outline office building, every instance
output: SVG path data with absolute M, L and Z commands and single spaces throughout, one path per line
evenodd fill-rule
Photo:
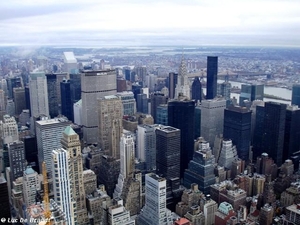
M 70 182 L 72 190 L 72 196 L 76 203 L 76 210 L 77 220 L 78 224 L 88 224 L 88 220 L 86 208 L 86 201 L 82 198 L 85 194 L 83 178 L 83 158 L 81 152 L 81 145 L 80 141 L 79 136 L 71 127 L 72 126 L 67 126 L 64 131 L 62 135 L 61 144 L 63 149 L 67 150 L 69 154 L 69 176 L 71 177 Z
M 72 174 L 70 171 L 70 153 L 66 149 L 60 148 L 61 149 L 56 149 L 52 151 L 51 156 L 51 169 L 53 176 L 53 184 L 54 198 L 55 202 L 59 205 L 62 211 L 64 212 L 67 224 L 77 224 L 76 206 L 76 202 L 73 197 L 74 194 L 72 188 L 71 184 Z
M 231 217 L 235 217 L 236 219 L 236 213 L 233 209 L 232 205 L 227 202 L 222 202 L 219 206 L 219 207 L 215 215 L 215 223 L 219 225 L 226 225 L 227 223 L 227 221 L 229 221 Z
M 47 170 L 49 172 L 51 172 L 51 154 L 53 149 L 61 148 L 61 138 L 62 134 L 66 127 L 70 125 L 70 121 L 69 121 L 65 118 L 57 118 L 53 119 L 43 118 L 39 121 L 36 121 L 36 133 L 38 152 L 39 169 L 42 171 L 42 162 L 45 161 Z
M 127 91 L 127 81 L 123 78 L 118 78 L 117 81 L 117 92 L 122 92 Z
M 210 195 L 207 195 L 203 197 L 202 198 L 200 201 L 200 208 L 203 212 L 205 217 L 205 225 L 214 225 L 215 223 L 215 214 L 218 208 L 218 204 L 212 199 L 211 199 Z
M 297 105 L 300 109 L 300 85 L 298 84 L 294 84 L 292 88 L 292 99 L 291 104 L 293 105 Z
M 111 156 L 117 159 L 121 158 L 120 157 L 120 141 L 121 135 L 123 131 L 122 121 L 123 115 L 123 107 L 122 102 L 117 96 L 113 95 L 109 95 L 99 99 L 97 104 L 99 119 L 98 118 L 99 124 L 99 143 L 100 147 L 105 151 Z
M 241 89 L 240 97 L 239 98 L 239 102 L 240 106 L 245 106 L 244 101 L 247 100 L 251 102 L 252 102 L 255 100 L 263 100 L 264 96 L 264 85 L 256 85 L 254 84 L 250 85 L 246 84 L 242 84 Z
M 218 57 L 216 56 L 208 56 L 207 59 L 207 90 L 206 99 L 208 100 L 210 99 L 214 99 L 217 95 L 217 84 L 218 66 Z
M 18 178 L 23 176 L 23 173 L 26 168 L 25 153 L 24 147 L 24 143 L 21 141 L 15 141 L 8 144 L 8 149 L 10 165 L 11 173 L 11 180 L 13 181 L 17 179 Z
M 264 151 L 269 154 L 270 157 L 274 160 L 278 167 L 283 163 L 283 153 L 284 141 L 285 127 L 286 113 L 286 109 L 287 105 L 279 103 L 273 102 L 266 102 L 265 105 L 264 129 L 264 138 L 263 143 Z
M 142 83 L 143 84 L 144 84 L 146 80 L 147 70 L 146 66 L 136 66 L 134 69 L 135 72 L 138 78 L 138 81 Z
M 194 119 L 195 121 L 195 102 L 190 100 L 176 100 L 168 102 L 168 125 L 181 130 L 181 139 L 180 144 L 181 148 L 180 153 L 181 157 L 180 168 L 180 177 L 183 178 L 184 170 L 188 168 L 189 161 L 193 158 L 194 148 L 194 137 L 195 127 L 194 129 L 195 124 Z
M 268 204 L 266 204 L 262 207 L 261 207 L 260 211 L 259 224 L 272 224 L 273 217 L 274 215 L 274 211 L 273 207 Z
M 228 108 L 224 110 L 224 122 L 223 137 L 226 139 L 231 139 L 234 146 L 235 145 L 236 146 L 239 158 L 246 161 L 249 159 L 249 154 L 251 138 L 251 111 L 245 108 L 233 106 L 229 106 Z
M 156 135 L 156 170 L 159 175 L 167 179 L 167 183 L 171 178 L 180 178 L 180 172 L 182 160 L 183 156 L 181 156 L 180 141 L 181 131 L 176 128 L 168 126 L 162 126 L 155 129 Z
M 167 100 L 169 99 L 160 92 L 156 92 L 150 95 L 151 109 L 151 114 L 154 119 L 154 123 L 159 123 L 156 121 L 157 115 L 157 107 L 162 104 L 167 104 Z
M 137 94 L 136 100 L 137 112 L 148 114 L 148 99 L 147 94 Z
M 3 118 L 3 120 L 0 120 L 0 127 L 1 137 L 3 141 L 3 144 L 8 144 L 12 142 L 17 141 L 19 140 L 18 127 L 18 126 L 14 117 L 10 117 L 9 115 L 4 115 Z
M 84 140 L 87 144 L 97 143 L 99 136 L 99 125 L 98 106 L 97 99 L 101 98 L 105 96 L 112 95 L 116 94 L 116 70 L 101 70 L 95 71 L 83 70 L 81 77 L 82 101 L 82 120 Z
M 201 137 L 201 106 L 198 106 L 198 104 L 195 108 L 195 134 L 194 138 L 197 139 L 199 137 Z
M 178 99 L 180 97 L 178 96 L 183 96 L 187 98 L 187 99 L 191 99 L 190 92 L 189 80 L 188 80 L 186 64 L 185 63 L 184 59 L 183 57 L 179 68 L 177 80 L 177 82 L 175 90 L 175 94 L 174 99 Z
M 231 82 L 230 84 L 228 80 L 224 80 L 226 81 L 220 84 L 218 82 L 217 87 L 217 95 L 220 96 L 224 97 L 226 101 L 228 107 L 230 105 L 231 101 Z
M 286 115 L 285 126 L 284 143 L 283 160 L 290 159 L 293 155 L 295 153 L 299 151 L 300 147 L 300 141 L 299 143 L 300 137 L 300 129 L 299 131 L 300 123 L 300 110 L 298 106 L 293 105 L 291 106 L 287 106 Z
M 17 88 L 14 88 L 13 91 L 14 95 L 15 109 L 15 115 L 20 115 L 24 109 L 26 109 L 25 91 L 25 89 L 21 87 Z
M 199 77 L 195 77 L 195 78 L 192 84 L 192 99 L 196 101 L 194 102 L 200 101 L 201 103 L 202 99 L 202 87 Z
M 73 109 L 74 123 L 78 125 L 82 125 L 82 100 L 80 99 L 79 101 L 73 104 Z
M 29 82 L 30 100 L 30 104 L 31 116 L 37 116 L 42 114 L 48 116 L 49 116 L 48 92 L 48 90 L 46 77 L 44 73 L 31 73 L 30 76 Z
M 175 97 L 175 88 L 177 84 L 178 78 L 178 74 L 176 73 L 171 72 L 173 73 L 169 73 L 169 78 L 168 76 L 169 84 L 169 97 L 170 99 L 174 99 Z
M 40 175 L 30 167 L 27 167 L 23 174 L 23 192 L 24 202 L 27 207 L 36 203 L 37 192 L 41 190 L 41 181 L 42 179 Z
M 210 185 L 214 184 L 216 180 L 214 173 L 215 162 L 215 158 L 210 148 L 208 143 L 205 141 L 203 141 L 199 144 L 197 152 L 196 150 L 193 158 L 189 163 L 188 169 L 185 170 L 184 175 L 184 179 L 183 183 L 186 188 L 190 187 L 194 183 L 198 184 L 199 190 L 205 194 L 209 194 L 210 192 Z
M 286 219 L 287 221 L 292 223 L 295 224 L 299 224 L 300 222 L 300 204 L 293 204 L 287 207 L 286 208 Z
M 68 118 L 68 120 L 73 121 L 74 121 L 73 109 L 73 105 L 71 97 L 70 80 L 68 80 L 64 79 L 60 84 L 61 94 L 61 114 Z
M 130 218 L 130 213 L 123 205 L 123 200 L 119 198 L 118 199 L 114 199 L 115 203 L 113 203 L 113 205 L 109 207 L 108 212 L 108 225 L 135 225 L 135 221 L 134 220 Z
M 11 218 L 11 214 L 10 209 L 11 209 L 10 205 L 10 201 L 9 200 L 10 196 L 8 192 L 8 183 L 2 174 L 0 176 L 0 203 L 1 201 L 0 207 L 1 217 L 4 218 Z
M 222 98 L 215 98 L 217 99 L 209 100 L 203 100 L 201 106 L 201 132 L 202 136 L 205 140 L 209 142 L 210 146 L 214 146 L 215 137 L 223 133 L 224 114 L 224 110 L 226 107 L 226 100 Z
M 158 106 L 156 112 L 156 122 L 157 124 L 166 125 L 167 127 L 168 123 L 168 105 L 166 104 L 162 104 Z
M 32 168 L 39 173 L 39 167 L 38 156 L 38 152 L 36 136 L 25 136 L 22 140 L 24 143 L 25 154 L 25 158 L 27 162 L 28 165 L 31 165 Z
M 11 77 L 6 79 L 7 83 L 7 88 L 8 94 L 7 92 L 8 98 L 13 99 L 14 99 L 14 94 L 13 89 L 15 88 L 19 88 L 23 87 L 23 82 L 21 77 Z
M 133 92 L 129 91 L 122 91 L 124 92 L 119 92 L 115 95 L 120 99 L 121 99 L 123 107 L 123 115 L 133 116 L 136 112 L 136 100 L 135 100 Z
M 15 104 L 13 100 L 12 99 L 8 99 L 6 103 L 6 114 L 11 115 L 9 116 L 14 116 L 15 114 Z
M 138 225 L 142 224 L 147 225 L 168 225 L 172 223 L 171 213 L 166 207 L 166 179 L 159 176 L 153 173 L 145 174 L 145 205 L 137 219 L 137 223 Z
M 63 57 L 64 61 L 63 71 L 69 73 L 69 74 L 73 73 L 78 70 L 77 59 L 75 57 L 73 52 L 65 52 L 63 53 L 64 59 Z
M 0 111 L 2 115 L 6 110 L 6 107 L 5 109 L 6 105 L 6 98 L 5 93 L 1 88 L 0 91 Z M 1 117 L 2 119 L 2 116 Z
M 81 74 L 79 73 L 73 73 L 69 75 L 70 79 L 69 80 L 70 84 L 71 100 L 73 104 L 80 100 L 81 98 Z
M 135 156 L 135 157 L 143 162 L 145 162 L 146 169 L 147 171 L 154 170 L 156 167 L 156 138 L 155 127 L 152 125 L 142 124 L 137 126 L 137 150 Z

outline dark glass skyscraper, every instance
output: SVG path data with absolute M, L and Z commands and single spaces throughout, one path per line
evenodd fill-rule
M 300 107 L 300 84 L 295 84 L 294 86 L 293 84 L 292 93 L 292 102 L 290 102 L 294 105 L 298 105 L 296 106 Z
M 181 130 L 181 152 L 180 150 L 181 155 L 180 172 L 182 179 L 184 171 L 188 166 L 189 161 L 193 158 L 194 149 L 195 115 L 195 102 L 190 100 L 185 100 L 181 101 L 179 100 L 175 100 L 168 103 L 168 125 L 177 128 Z
M 264 129 L 263 144 L 263 148 L 265 152 L 269 154 L 269 156 L 273 159 L 277 166 L 281 166 L 283 162 L 283 153 L 284 141 L 285 127 L 286 113 L 286 109 L 287 105 L 275 102 L 266 102 L 265 105 Z
M 246 161 L 249 159 L 249 151 L 251 139 L 251 111 L 243 107 L 228 106 L 230 107 L 224 110 L 224 124 L 223 135 L 224 139 L 231 139 L 233 144 L 236 145 L 239 158 Z
M 178 78 L 178 74 L 176 73 L 169 73 L 169 97 L 170 99 L 174 99 L 175 95 L 175 88 L 177 84 Z
M 239 98 L 239 102 L 240 106 L 244 106 L 244 100 L 252 101 L 257 100 L 263 100 L 264 96 L 264 85 L 252 85 L 242 84 L 241 89 L 241 93 Z
M 14 99 L 14 95 L 13 90 L 15 88 L 22 87 L 22 81 L 21 77 L 14 77 L 12 78 L 7 78 L 7 82 L 8 94 L 8 98 L 13 99 Z
M 58 114 L 58 100 L 56 82 L 56 75 L 54 74 L 46 74 L 47 80 L 48 99 L 49 109 L 49 113 L 51 118 L 53 118 L 57 116 Z
M 195 77 L 195 78 L 192 84 L 192 99 L 196 101 L 197 103 L 198 99 L 201 103 L 202 97 L 202 87 L 201 83 L 199 79 L 199 77 Z
M 67 117 L 69 120 L 74 121 L 73 109 L 73 105 L 71 97 L 71 93 L 70 82 L 69 80 L 64 80 L 60 83 L 61 93 L 61 114 Z
M 154 122 L 157 123 L 157 118 L 156 113 L 157 115 L 157 107 L 161 104 L 166 104 L 167 102 L 167 97 L 162 93 L 159 92 L 151 94 L 150 98 L 151 104 L 151 114 L 154 119 Z
M 265 107 L 263 106 L 257 105 L 256 107 L 255 126 L 253 137 L 253 144 L 252 142 L 253 150 L 253 160 L 256 160 L 257 157 L 262 156 L 260 155 L 264 152 L 263 145 L 264 127 L 265 109 Z
M 285 130 L 284 141 L 284 145 L 283 160 L 290 159 L 292 155 L 300 150 L 300 128 L 299 130 L 300 124 L 300 109 L 296 106 L 288 106 L 287 110 L 286 111 Z
M 71 98 L 72 104 L 76 103 L 77 102 L 81 99 L 81 74 L 70 74 L 70 84 Z
M 216 56 L 208 56 L 207 59 L 207 90 L 206 99 L 213 99 L 216 97 L 217 93 L 217 83 L 218 65 L 218 57 Z

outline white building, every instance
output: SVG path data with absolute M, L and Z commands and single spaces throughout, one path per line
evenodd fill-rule
M 30 76 L 29 83 L 30 101 L 30 105 L 31 115 L 34 116 L 38 116 L 42 114 L 45 115 L 49 116 L 48 94 L 47 84 L 47 80 L 45 74 L 43 73 L 31 73 Z
M 36 203 L 36 195 L 37 191 L 41 190 L 41 185 L 42 177 L 35 171 L 30 167 L 26 167 L 28 168 L 24 171 L 23 180 L 23 192 L 24 202 L 27 207 Z
M 122 91 L 124 92 L 119 92 L 115 95 L 120 99 L 121 99 L 123 107 L 123 114 L 126 115 L 133 116 L 136 112 L 136 100 L 135 100 L 133 92 L 129 91 Z
M 65 118 L 59 118 L 49 119 L 45 118 L 45 119 L 38 121 L 36 121 L 36 134 L 38 151 L 38 155 L 39 165 L 40 171 L 42 171 L 42 162 L 45 161 L 46 163 L 47 171 L 51 173 L 51 154 L 53 149 L 61 148 L 61 142 L 62 134 L 66 127 L 72 123 Z
M 171 211 L 166 208 L 166 179 L 159 176 L 153 173 L 148 173 L 150 174 L 146 174 L 145 181 L 145 205 L 141 211 L 138 220 L 138 224 L 149 225 L 166 225 L 173 224 L 171 213 Z
M 18 127 L 15 118 L 8 115 L 4 115 L 3 118 L 4 119 L 0 121 L 0 127 L 1 137 L 3 140 L 3 144 L 7 144 L 19 140 Z
M 77 219 L 75 211 L 76 207 L 76 203 L 73 198 L 72 194 L 71 180 L 69 168 L 70 164 L 69 165 L 70 157 L 69 153 L 67 150 L 60 148 L 61 149 L 56 149 L 52 151 L 51 155 L 51 159 L 53 179 L 54 198 L 55 202 L 59 205 L 62 211 L 64 212 L 67 224 L 76 224 Z
M 224 112 L 225 107 L 226 109 L 226 100 L 222 98 L 215 98 L 217 99 L 209 100 L 203 100 L 201 103 L 201 134 L 205 140 L 209 142 L 210 146 L 214 147 L 214 141 L 216 136 L 222 134 L 223 134 Z
M 218 165 L 221 166 L 225 167 L 226 169 L 230 169 L 231 171 L 232 166 L 232 162 L 238 159 L 237 151 L 236 146 L 235 147 L 232 143 L 232 140 L 223 140 L 222 143 L 222 147 L 220 153 L 219 159 L 218 161 Z
M 178 75 L 178 79 L 177 84 L 175 88 L 175 99 L 178 99 L 179 94 L 180 95 L 184 96 L 188 99 L 191 99 L 190 92 L 190 86 L 189 81 L 187 75 L 187 70 L 186 65 L 183 57 L 179 68 Z
M 109 208 L 108 213 L 108 225 L 135 225 L 135 221 L 130 218 L 130 212 L 126 210 L 124 206 L 123 205 L 123 200 L 121 199 L 116 199 L 117 203 Z
M 73 52 L 66 52 L 62 53 L 64 54 L 64 70 L 63 68 L 64 72 L 70 73 L 68 74 L 76 72 L 78 70 L 77 59 L 75 57 Z

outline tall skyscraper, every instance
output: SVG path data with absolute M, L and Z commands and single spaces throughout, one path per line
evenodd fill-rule
M 0 207 L 1 217 L 4 218 L 11 218 L 10 208 L 10 203 L 9 198 L 10 198 L 8 190 L 8 183 L 2 174 L 0 176 Z
M 269 154 L 269 155 L 274 161 L 278 167 L 282 165 L 283 161 L 283 154 L 285 126 L 286 113 L 286 109 L 287 105 L 279 103 L 273 102 L 266 102 L 265 105 L 264 128 L 264 132 L 263 147 L 265 152 Z
M 81 152 L 81 144 L 79 139 L 79 135 L 70 127 L 72 126 L 67 126 L 64 131 L 62 135 L 61 144 L 63 149 L 67 150 L 69 154 L 69 169 L 70 183 L 72 190 L 72 196 L 76 203 L 76 210 L 77 220 L 78 224 L 88 224 L 89 222 L 87 214 L 84 185 L 83 182 L 83 158 Z
M 147 94 L 137 94 L 136 104 L 137 106 L 137 112 L 148 114 L 148 101 Z
M 257 100 L 263 100 L 264 96 L 264 85 L 257 85 L 251 84 L 253 85 L 242 84 L 241 88 L 241 92 L 240 96 L 239 101 L 240 106 L 244 106 L 244 100 L 252 101 Z
M 125 91 L 123 92 L 119 92 L 115 95 L 120 99 L 121 99 L 123 106 L 123 115 L 133 116 L 136 112 L 136 100 L 135 100 L 133 92 L 129 91 Z
M 170 179 L 175 178 L 180 178 L 180 172 L 182 160 L 182 156 L 180 150 L 180 139 L 181 133 L 179 129 L 173 127 L 167 126 L 161 126 L 156 129 L 156 166 L 157 174 L 161 175 L 161 176 L 165 178 L 169 184 Z
M 7 78 L 7 84 L 8 94 L 8 98 L 13 99 L 14 99 L 14 95 L 13 90 L 14 88 L 18 88 L 23 87 L 23 85 L 22 78 L 20 77 L 10 77 L 12 78 Z
M 125 178 L 133 174 L 134 170 L 134 160 L 135 144 L 133 138 L 133 137 L 130 133 L 126 133 L 122 135 L 120 142 L 120 174 L 121 174 L 123 178 Z
M 202 87 L 199 77 L 195 77 L 195 78 L 192 84 L 192 99 L 196 101 L 196 102 L 199 101 L 201 102 L 202 100 Z
M 146 168 L 145 169 L 149 171 L 155 169 L 156 167 L 156 138 L 155 127 L 150 125 L 144 124 L 140 125 L 138 125 L 137 130 L 137 150 L 135 156 L 140 160 L 146 164 Z
M 70 79 L 70 86 L 71 96 L 71 100 L 73 104 L 80 100 L 81 98 L 81 74 L 79 73 L 74 73 L 69 75 Z
M 32 169 L 31 167 L 27 167 L 23 174 L 23 190 L 24 202 L 26 206 L 29 206 L 36 203 L 36 197 L 37 191 L 41 190 L 41 181 L 37 172 Z
M 49 172 L 51 172 L 51 154 L 53 149 L 61 148 L 61 139 L 62 133 L 65 129 L 66 127 L 70 125 L 70 121 L 69 121 L 65 118 L 59 118 L 51 119 L 43 118 L 42 120 L 38 121 L 36 121 L 36 133 L 38 152 L 38 158 L 40 171 L 42 171 L 42 162 L 45 161 L 48 173 Z
M 257 105 L 256 107 L 255 126 L 253 134 L 253 143 L 252 141 L 253 149 L 253 161 L 263 153 L 265 152 L 263 145 L 264 132 L 265 126 L 264 128 L 265 109 L 264 105 Z
M 222 98 L 216 98 L 218 99 L 208 100 L 203 100 L 201 106 L 201 134 L 205 140 L 209 142 L 210 146 L 214 146 L 214 141 L 216 136 L 223 133 L 224 110 L 226 107 L 226 100 Z
M 146 174 L 145 179 L 145 205 L 141 213 L 138 218 L 138 224 L 153 225 L 168 225 L 172 223 L 171 213 L 166 207 L 166 179 L 159 176 L 153 173 L 149 173 L 151 174 Z
M 77 59 L 75 57 L 73 52 L 64 52 L 64 66 L 63 71 L 68 73 L 70 73 L 68 74 L 73 73 L 78 70 Z
M 156 122 L 157 124 L 168 125 L 168 105 L 166 104 L 162 104 L 157 107 L 156 118 Z
M 61 114 L 67 117 L 70 121 L 74 121 L 73 109 L 73 105 L 71 97 L 70 81 L 65 79 L 60 83 L 61 95 Z
M 208 142 L 204 141 L 199 144 L 198 149 L 194 154 L 193 160 L 190 161 L 188 169 L 185 170 L 184 175 L 184 185 L 186 188 L 190 187 L 194 183 L 198 184 L 200 191 L 201 191 L 205 194 L 209 194 L 210 192 L 210 185 L 213 185 L 216 181 L 214 173 L 215 158 L 209 146 Z
M 288 106 L 286 111 L 285 130 L 284 139 L 284 143 L 283 160 L 290 159 L 291 157 L 294 153 L 299 151 L 300 147 L 300 128 L 299 130 L 300 124 L 300 110 L 298 106 L 292 105 L 293 106 Z
M 26 109 L 25 91 L 25 90 L 26 89 L 19 87 L 21 88 L 14 88 L 13 91 L 14 95 L 15 109 L 15 115 L 20 115 L 22 112 L 22 110 Z
M 169 73 L 169 78 L 168 76 L 169 82 L 169 97 L 170 99 L 174 99 L 175 97 L 175 88 L 177 84 L 178 78 L 178 74 L 176 73 Z
M 222 140 L 222 146 L 220 152 L 218 156 L 219 156 L 217 160 L 218 161 L 218 165 L 223 167 L 226 169 L 231 170 L 232 168 L 232 163 L 236 160 L 238 160 L 238 158 L 236 146 L 235 147 L 232 143 L 232 140 Z
M 300 85 L 298 84 L 294 84 L 292 90 L 292 100 L 291 104 L 296 105 L 299 107 L 300 107 Z
M 227 102 L 227 107 L 230 103 L 231 96 L 231 83 L 230 83 L 227 81 L 224 82 L 220 84 L 217 84 L 217 95 L 223 96 Z
M 138 76 L 139 83 L 140 82 L 145 83 L 147 73 L 147 69 L 146 66 L 138 66 L 134 68 L 135 71 L 137 76 Z
M 120 157 L 120 140 L 123 130 L 122 120 L 123 116 L 123 108 L 122 101 L 118 97 L 114 95 L 109 95 L 111 96 L 106 96 L 99 99 L 97 104 L 98 108 L 99 122 L 99 130 L 98 134 L 99 142 L 101 148 L 105 151 L 111 156 L 117 159 L 121 158 Z
M 208 100 L 210 99 L 214 99 L 217 95 L 217 84 L 218 66 L 218 57 L 216 56 L 208 56 L 207 59 L 207 90 L 206 99 Z
M 187 75 L 187 70 L 186 65 L 183 57 L 179 68 L 178 74 L 177 83 L 175 90 L 175 94 L 174 98 L 177 99 L 178 99 L 179 96 L 184 96 L 188 99 L 191 99 L 190 93 L 190 89 L 189 82 Z
M 30 96 L 30 106 L 31 116 L 38 116 L 42 114 L 45 115 L 49 116 L 49 112 L 48 95 L 47 81 L 46 77 L 44 73 L 31 73 L 30 76 L 29 84 Z
M 92 71 L 86 70 L 82 72 L 81 78 L 82 100 L 82 120 L 84 140 L 87 144 L 97 143 L 99 136 L 99 123 L 98 108 L 97 99 L 105 96 L 112 95 L 116 94 L 116 70 L 108 70 Z
M 8 144 L 12 142 L 20 140 L 19 139 L 18 126 L 14 117 L 10 117 L 9 115 L 4 115 L 3 118 L 3 120 L 0 120 L 0 127 L 1 137 L 3 140 L 3 144 Z
M 77 224 L 76 206 L 76 202 L 73 197 L 74 194 L 72 189 L 71 182 L 72 177 L 70 175 L 70 155 L 68 151 L 62 148 L 58 149 L 52 150 L 51 157 L 51 170 L 54 178 L 53 180 L 54 198 L 55 202 L 59 205 L 62 211 L 64 212 L 67 224 Z
M 168 97 L 164 96 L 165 95 L 159 92 L 155 92 L 157 93 L 154 93 L 150 95 L 151 107 L 151 114 L 154 119 L 154 123 L 157 123 L 156 118 L 157 111 L 157 107 L 161 104 L 166 104 L 168 99 L 166 98 Z
M 14 141 L 16 142 L 9 143 L 8 146 L 9 159 L 10 163 L 11 175 L 11 180 L 14 181 L 18 178 L 23 176 L 23 173 L 26 167 L 25 155 L 24 144 L 22 141 Z
M 246 161 L 249 159 L 249 153 L 251 138 L 251 111 L 243 107 L 230 106 L 230 107 L 224 110 L 224 122 L 223 137 L 226 139 L 231 139 L 234 145 L 236 145 L 237 150 L 239 158 Z
M 181 130 L 181 140 L 180 144 L 181 148 L 180 153 L 181 157 L 180 168 L 180 176 L 182 179 L 184 171 L 188 166 L 189 161 L 193 158 L 194 148 L 194 136 L 195 128 L 194 130 L 195 122 L 195 102 L 190 100 L 185 100 L 181 101 L 179 100 L 175 100 L 168 103 L 168 125 L 176 128 Z

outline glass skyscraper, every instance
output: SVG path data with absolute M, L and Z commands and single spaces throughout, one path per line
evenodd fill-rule
M 292 105 L 298 105 L 296 106 L 300 107 L 300 84 L 294 84 L 292 90 Z
M 216 97 L 217 93 L 217 83 L 218 65 L 218 57 L 216 56 L 208 56 L 207 59 L 207 92 L 206 99 L 213 99 Z

